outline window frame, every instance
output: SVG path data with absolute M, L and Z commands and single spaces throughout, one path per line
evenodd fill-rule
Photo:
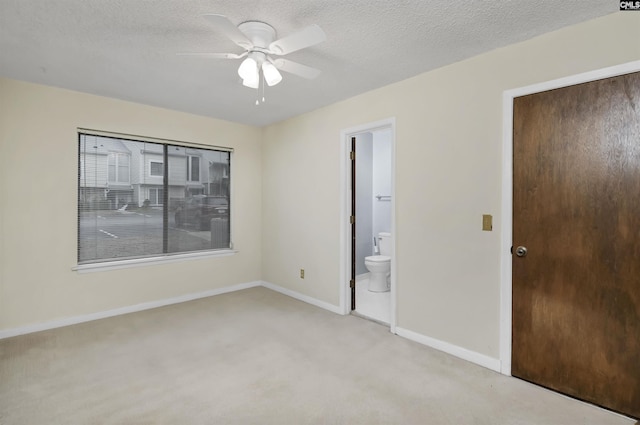
M 164 206 L 164 187 L 149 187 L 148 190 L 148 195 L 147 199 L 151 200 L 150 206 Z M 154 200 L 157 202 L 153 202 L 151 199 L 152 197 L 151 193 L 155 193 Z
M 156 159 L 151 159 L 148 161 L 149 167 L 149 177 L 160 177 L 160 178 L 164 177 L 164 161 L 160 161 Z M 161 173 L 162 174 L 154 174 L 153 171 L 153 164 L 157 164 L 160 165 Z
M 107 152 L 107 183 L 115 185 L 127 185 L 131 183 L 131 155 L 125 152 L 111 151 Z M 120 170 L 121 167 L 125 167 L 120 165 L 120 157 L 128 157 L 127 172 L 127 181 L 120 180 L 121 175 Z M 110 162 L 112 157 L 114 160 L 114 165 L 113 163 L 115 178 L 113 181 L 111 178 L 111 169 L 112 165 Z
M 186 154 L 187 162 L 187 180 L 186 178 L 187 183 L 196 183 L 201 182 L 201 157 L 197 155 Z M 197 179 L 192 179 L 193 169 L 193 160 L 197 158 L 198 168 L 197 170 L 198 174 Z
M 77 168 L 78 176 L 76 184 L 78 204 L 76 209 L 78 225 L 77 230 L 76 264 L 70 268 L 80 273 L 101 271 L 168 263 L 229 256 L 239 252 L 234 246 L 234 229 L 235 225 L 233 180 L 229 177 L 228 190 L 229 248 L 216 248 L 191 251 L 167 252 L 145 256 L 102 259 L 91 262 L 79 262 L 80 223 L 81 171 L 82 156 L 81 145 L 82 136 L 94 136 L 121 139 L 127 141 L 147 143 L 154 143 L 169 147 L 227 152 L 229 156 L 227 170 L 230 177 L 235 159 L 234 149 L 227 146 L 187 142 L 176 140 L 126 134 L 77 127 L 77 134 L 78 151 Z M 159 189 L 164 192 L 164 201 L 167 206 L 164 210 L 164 221 L 167 217 L 169 207 L 167 201 L 169 196 L 168 183 L 169 176 L 166 158 L 162 161 L 153 160 L 149 162 L 159 162 L 163 164 L 163 176 L 150 175 L 150 177 L 163 178 L 163 187 Z M 132 184 L 132 155 L 122 152 L 109 152 L 108 154 L 114 153 L 128 155 L 128 181 L 119 184 Z M 187 158 L 198 157 L 198 183 L 202 178 L 202 156 L 186 154 Z M 107 181 L 111 183 L 108 178 L 109 159 L 107 155 Z M 187 179 L 185 183 L 195 182 Z M 118 169 L 118 164 L 116 159 L 116 170 Z M 149 175 L 151 170 L 149 165 Z M 116 180 L 118 176 L 116 171 Z

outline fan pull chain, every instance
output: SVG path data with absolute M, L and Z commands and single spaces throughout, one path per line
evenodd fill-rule
M 264 73 L 262 73 L 262 103 L 265 103 L 265 93 L 264 95 L 266 82 L 264 75 Z
M 259 104 L 259 99 L 258 101 L 259 95 L 259 88 L 256 88 L 256 98 L 255 105 L 258 106 Z

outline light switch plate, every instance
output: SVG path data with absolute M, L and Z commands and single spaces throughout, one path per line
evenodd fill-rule
M 482 230 L 485 231 L 492 231 L 492 215 L 484 214 L 482 217 Z

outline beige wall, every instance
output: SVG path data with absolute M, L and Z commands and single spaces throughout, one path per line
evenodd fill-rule
M 640 59 L 640 14 L 620 12 L 445 67 L 262 129 L 0 78 L 0 330 L 132 305 L 261 279 L 338 306 L 340 295 L 340 130 L 396 116 L 396 165 L 398 325 L 403 328 L 497 358 L 499 333 L 502 136 L 502 94 L 505 90 Z M 235 256 L 85 274 L 70 271 L 76 259 L 76 127 L 230 146 L 234 148 L 235 242 L 240 253 Z M 481 214 L 494 215 L 494 232 L 481 232 Z M 299 279 L 299 268 L 306 268 L 305 280 Z
M 260 130 L 252 127 L 90 95 L 4 79 L 0 80 L 0 330 L 8 329 L 174 297 L 261 279 L 261 159 Z M 234 151 L 233 183 L 235 190 L 233 224 L 235 246 L 239 251 L 238 255 L 101 272 L 80 274 L 71 270 L 76 263 L 77 203 L 77 127 L 232 147 Z
M 396 117 L 396 197 L 398 326 L 495 358 L 499 356 L 500 265 L 502 142 L 502 93 L 506 90 L 640 59 L 640 14 L 620 12 L 507 47 L 388 86 L 265 128 L 263 134 L 263 279 L 336 305 L 340 295 L 339 261 L 341 130 L 390 117 Z M 494 231 L 481 232 L 482 214 L 494 215 Z M 298 268 L 306 268 L 305 280 L 298 279 Z

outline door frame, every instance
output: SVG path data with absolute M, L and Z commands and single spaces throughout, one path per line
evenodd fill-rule
M 390 292 L 390 332 L 396 334 L 396 263 L 396 176 L 396 128 L 395 117 L 389 118 L 344 129 L 340 133 L 340 198 L 340 264 L 339 268 L 340 310 L 345 315 L 350 313 L 350 304 L 349 300 L 350 292 L 349 282 L 350 278 L 351 252 L 350 246 L 351 242 L 351 226 L 349 222 L 351 202 L 350 175 L 351 166 L 349 154 L 351 147 L 351 137 L 361 133 L 387 129 L 391 129 L 391 246 L 392 250 L 391 261 Z
M 505 375 L 511 376 L 512 332 L 512 254 L 511 254 L 513 226 L 513 99 L 522 96 L 612 77 L 640 71 L 640 60 L 600 69 L 549 81 L 509 90 L 503 91 L 503 137 L 502 196 L 501 214 L 502 218 L 501 257 L 500 318 L 500 372 Z

